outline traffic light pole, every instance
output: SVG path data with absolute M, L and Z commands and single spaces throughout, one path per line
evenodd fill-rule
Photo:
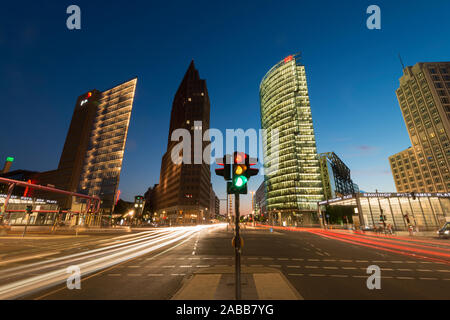
M 240 232 L 239 223 L 240 219 L 239 204 L 239 195 L 237 192 L 235 195 L 235 292 L 236 300 L 241 300 L 241 265 L 240 256 L 241 250 L 240 245 L 241 247 Z

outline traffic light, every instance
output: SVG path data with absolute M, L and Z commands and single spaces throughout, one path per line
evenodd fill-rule
M 224 178 L 224 180 L 228 181 L 231 180 L 231 157 L 230 155 L 226 155 L 221 159 L 216 159 L 217 166 L 218 165 L 223 167 L 215 169 L 216 175 L 225 177 Z
M 259 170 L 250 166 L 256 165 L 258 159 L 250 159 L 248 155 L 244 153 L 240 152 L 234 152 L 232 171 L 232 181 L 227 184 L 227 194 L 247 194 L 247 187 L 250 177 L 258 174 Z
M 26 210 L 26 214 L 32 214 L 32 209 L 33 209 L 32 205 L 27 205 Z

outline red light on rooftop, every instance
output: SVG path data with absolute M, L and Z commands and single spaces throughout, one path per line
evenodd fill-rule
M 93 95 L 91 94 L 93 93 L 89 92 L 88 91 L 87 98 L 89 98 Z
M 286 63 L 292 60 L 293 58 L 293 56 L 291 55 L 289 56 L 284 59 L 284 63 Z

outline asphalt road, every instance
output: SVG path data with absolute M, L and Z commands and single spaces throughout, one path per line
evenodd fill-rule
M 30 260 L 0 264 L 0 296 L 8 286 L 13 293 L 15 285 L 30 285 L 30 289 L 13 298 L 24 299 L 170 299 L 190 276 L 199 269 L 217 266 L 230 266 L 234 264 L 234 251 L 231 245 L 232 232 L 223 226 L 200 229 L 176 229 L 179 234 L 162 230 L 131 234 L 123 237 L 107 236 L 80 238 L 76 241 L 68 239 L 55 239 L 46 247 L 29 249 L 36 255 L 53 250 L 60 252 L 52 256 L 36 257 Z M 450 240 L 390 238 L 373 235 L 356 235 L 344 232 L 330 232 L 303 228 L 301 232 L 276 229 L 272 232 L 267 228 L 248 228 L 243 230 L 244 244 L 241 264 L 252 267 L 263 266 L 280 269 L 304 299 L 450 299 Z M 69 290 L 63 280 L 56 284 L 48 280 L 29 284 L 30 277 L 42 277 L 42 273 L 50 273 L 78 263 L 82 271 L 87 270 L 89 274 L 82 276 L 81 290 Z M 368 276 L 367 269 L 371 264 L 381 268 L 381 289 L 368 290 L 366 283 Z M 7 253 L 0 261 L 5 261 L 12 260 Z M 61 280 L 68 275 L 59 274 Z M 0 246 L 0 255 L 5 253 Z M 77 253 L 81 255 L 66 258 Z

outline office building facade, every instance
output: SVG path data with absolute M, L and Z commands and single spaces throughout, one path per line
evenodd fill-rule
M 161 164 L 160 181 L 156 189 L 156 197 L 157 215 L 171 224 L 188 224 L 203 223 L 206 219 L 211 206 L 211 177 L 209 159 L 196 161 L 194 139 L 195 135 L 202 137 L 204 132 L 209 129 L 210 121 L 210 102 L 206 84 L 206 80 L 200 78 L 199 73 L 192 60 L 174 97 L 171 114 L 167 150 L 163 156 Z M 178 164 L 172 161 L 172 152 L 180 141 L 171 141 L 172 133 L 178 129 L 185 129 L 190 132 L 191 140 L 191 163 L 182 162 Z M 202 144 L 201 154 L 210 142 L 207 138 Z M 180 159 L 184 156 L 180 153 Z
M 402 113 L 410 138 L 412 146 L 407 149 L 389 157 L 390 164 L 396 187 L 398 192 L 449 192 L 450 188 L 450 92 L 450 62 L 432 62 L 430 63 L 420 63 L 404 68 L 403 75 L 400 79 L 400 85 L 396 93 Z
M 263 147 L 266 196 L 267 202 L 267 211 L 277 213 L 280 221 L 285 220 L 281 215 L 288 219 L 295 219 L 305 213 L 311 213 L 317 211 L 317 202 L 323 199 L 323 193 L 319 162 L 317 153 L 305 68 L 300 62 L 298 55 L 287 57 L 272 67 L 264 77 L 260 85 L 261 124 L 263 129 L 267 130 Z M 278 132 L 278 144 L 274 147 L 273 142 L 276 138 L 275 132 Z
M 51 185 L 63 190 L 98 196 L 102 199 L 102 208 L 105 213 L 112 212 L 114 205 L 114 200 L 118 188 L 127 135 L 137 82 L 137 77 L 103 92 L 95 89 L 80 95 L 77 100 L 71 122 L 57 170 L 40 173 L 38 179 L 38 184 L 45 185 Z M 69 197 L 59 196 L 58 200 L 63 208 L 71 208 L 73 199 Z

